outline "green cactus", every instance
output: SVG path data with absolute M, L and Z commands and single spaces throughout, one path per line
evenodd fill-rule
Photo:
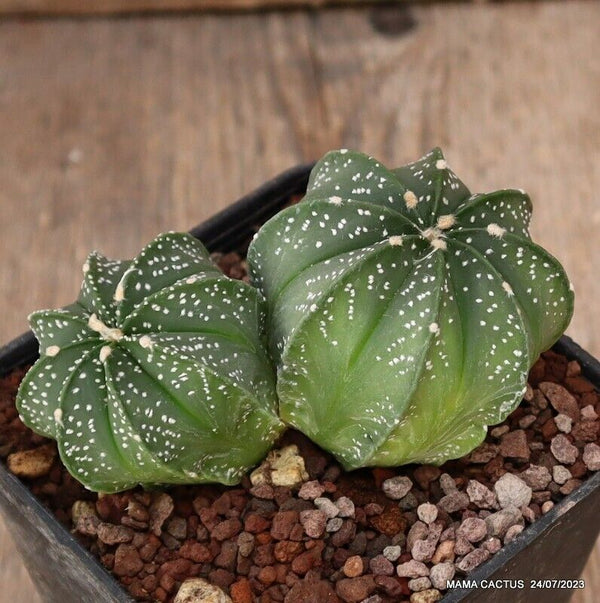
M 64 309 L 34 312 L 29 321 L 40 344 L 40 358 L 24 378 L 18 393 L 17 406 L 24 423 L 37 432 L 57 441 L 61 458 L 68 470 L 89 489 L 112 493 L 138 484 L 219 482 L 233 484 L 265 455 L 283 427 L 277 416 L 275 376 L 260 335 L 264 316 L 263 301 L 252 286 L 225 277 L 212 262 L 201 243 L 188 234 L 167 233 L 155 239 L 132 262 L 111 261 L 93 252 L 84 264 L 84 279 L 78 302 Z
M 436 149 L 417 162 L 391 171 L 364 154 L 344 150 L 327 154 L 314 168 L 304 200 L 280 213 L 263 226 L 251 245 L 248 257 L 252 279 L 267 299 L 271 350 L 277 362 L 280 417 L 335 455 L 347 470 L 369 465 L 387 466 L 415 462 L 438 464 L 468 453 L 485 438 L 486 426 L 502 421 L 521 400 L 529 369 L 541 352 L 551 346 L 567 327 L 573 311 L 573 296 L 567 277 L 557 260 L 530 240 L 528 229 L 532 203 L 523 191 L 505 190 L 474 196 L 448 167 L 440 150 Z

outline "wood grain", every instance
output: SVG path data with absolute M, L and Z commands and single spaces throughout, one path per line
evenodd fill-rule
M 96 15 L 130 13 L 140 13 L 200 11 L 209 11 L 216 12 L 285 9 L 306 7 L 315 8 L 337 5 L 372 4 L 386 0 L 0 0 L 0 14 L 35 15 Z M 406 0 L 396 0 L 401 2 Z
M 569 333 L 590 352 L 600 356 L 600 320 L 595 309 L 600 295 L 599 201 L 600 179 L 600 3 L 572 2 L 565 4 L 449 5 L 236 15 L 104 20 L 0 21 L 0 291 L 0 340 L 5 342 L 26 329 L 26 315 L 35 308 L 65 305 L 77 295 L 81 265 L 92 247 L 114 257 L 130 257 L 159 231 L 189 228 L 286 167 L 319 157 L 326 150 L 343 146 L 365 150 L 389 164 L 402 164 L 439 143 L 455 171 L 475 190 L 522 186 L 534 199 L 533 236 L 563 261 L 577 292 L 576 311 Z M 21 603 L 38 602 L 5 533 L 0 527 L 0 600 Z M 600 557 L 597 549 L 585 569 L 588 588 L 574 596 L 575 603 L 591 603 L 600 588 Z

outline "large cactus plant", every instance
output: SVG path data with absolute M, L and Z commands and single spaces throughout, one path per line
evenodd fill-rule
M 110 261 L 93 252 L 84 264 L 84 279 L 78 302 L 64 309 L 32 313 L 29 321 L 40 343 L 40 358 L 26 376 L 19 389 L 17 405 L 23 421 L 35 431 L 56 440 L 62 460 L 71 473 L 92 491 L 115 492 L 138 484 L 215 482 L 236 483 L 247 469 L 261 460 L 282 428 L 277 415 L 274 374 L 261 339 L 263 304 L 255 289 L 242 282 L 226 278 L 211 261 L 203 245 L 188 234 L 169 233 L 156 238 L 132 262 Z
M 440 463 L 467 453 L 483 440 L 487 425 L 502 421 L 521 399 L 528 371 L 541 351 L 552 345 L 568 325 L 573 309 L 573 297 L 567 277 L 557 260 L 529 239 L 530 199 L 521 191 L 509 190 L 473 195 L 448 167 L 440 150 L 436 149 L 417 162 L 392 171 L 364 154 L 344 150 L 327 154 L 313 169 L 304 201 L 279 213 L 261 229 L 248 251 L 252 278 L 267 299 L 271 350 L 278 364 L 278 391 L 281 417 L 335 455 L 348 470 L 367 465 L 396 465 L 412 462 Z

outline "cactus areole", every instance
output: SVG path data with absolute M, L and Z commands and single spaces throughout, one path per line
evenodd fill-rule
M 110 261 L 93 252 L 84 264 L 84 279 L 78 302 L 64 309 L 40 311 L 30 315 L 30 324 L 40 344 L 40 358 L 23 379 L 16 403 L 23 421 L 36 432 L 56 440 L 62 461 L 75 478 L 94 491 L 114 492 L 138 485 L 215 481 L 227 484 L 237 483 L 246 470 L 263 458 L 281 430 L 275 394 L 275 376 L 262 341 L 263 301 L 252 286 L 225 277 L 212 262 L 201 243 L 188 234 L 169 233 L 156 238 L 132 261 Z
M 277 386 L 282 419 L 334 454 L 347 470 L 370 465 L 390 466 L 414 462 L 439 464 L 468 453 L 484 439 L 487 426 L 502 421 L 522 399 L 528 371 L 542 351 L 550 347 L 563 333 L 573 313 L 573 294 L 562 266 L 547 252 L 531 241 L 528 230 L 532 207 L 528 195 L 515 189 L 473 195 L 448 167 L 440 150 L 436 149 L 417 162 L 391 171 L 365 154 L 343 150 L 327 154 L 312 171 L 306 196 L 300 203 L 281 212 L 263 226 L 252 243 L 248 255 L 252 280 L 267 299 L 270 346 L 278 366 Z

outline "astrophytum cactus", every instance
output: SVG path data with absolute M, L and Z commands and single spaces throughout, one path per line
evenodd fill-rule
M 447 166 L 441 151 L 436 149 L 415 163 L 391 171 L 362 153 L 343 151 L 329 153 L 313 169 L 305 199 L 275 216 L 261 229 L 248 252 L 252 278 L 267 299 L 271 350 L 277 363 L 280 417 L 335 455 L 347 469 L 370 465 L 397 465 L 411 462 L 440 463 L 467 453 L 483 440 L 487 426 L 502 421 L 522 399 L 528 371 L 541 351 L 551 346 L 568 325 L 573 310 L 573 295 L 562 267 L 552 256 L 531 241 L 528 231 L 531 212 L 530 200 L 522 191 L 506 190 L 474 196 Z
M 24 423 L 35 431 L 57 441 L 61 459 L 73 476 L 93 491 L 116 492 L 138 484 L 217 482 L 235 484 L 247 469 L 261 460 L 282 428 L 277 413 L 274 373 L 260 335 L 264 307 L 255 289 L 245 283 L 226 278 L 212 262 L 201 243 L 188 234 L 169 233 L 157 237 L 132 261 L 111 261 L 93 252 L 84 264 L 84 279 L 78 302 L 64 309 L 39 311 L 30 315 L 30 324 L 40 344 L 40 358 L 25 376 L 18 393 L 17 406 Z

